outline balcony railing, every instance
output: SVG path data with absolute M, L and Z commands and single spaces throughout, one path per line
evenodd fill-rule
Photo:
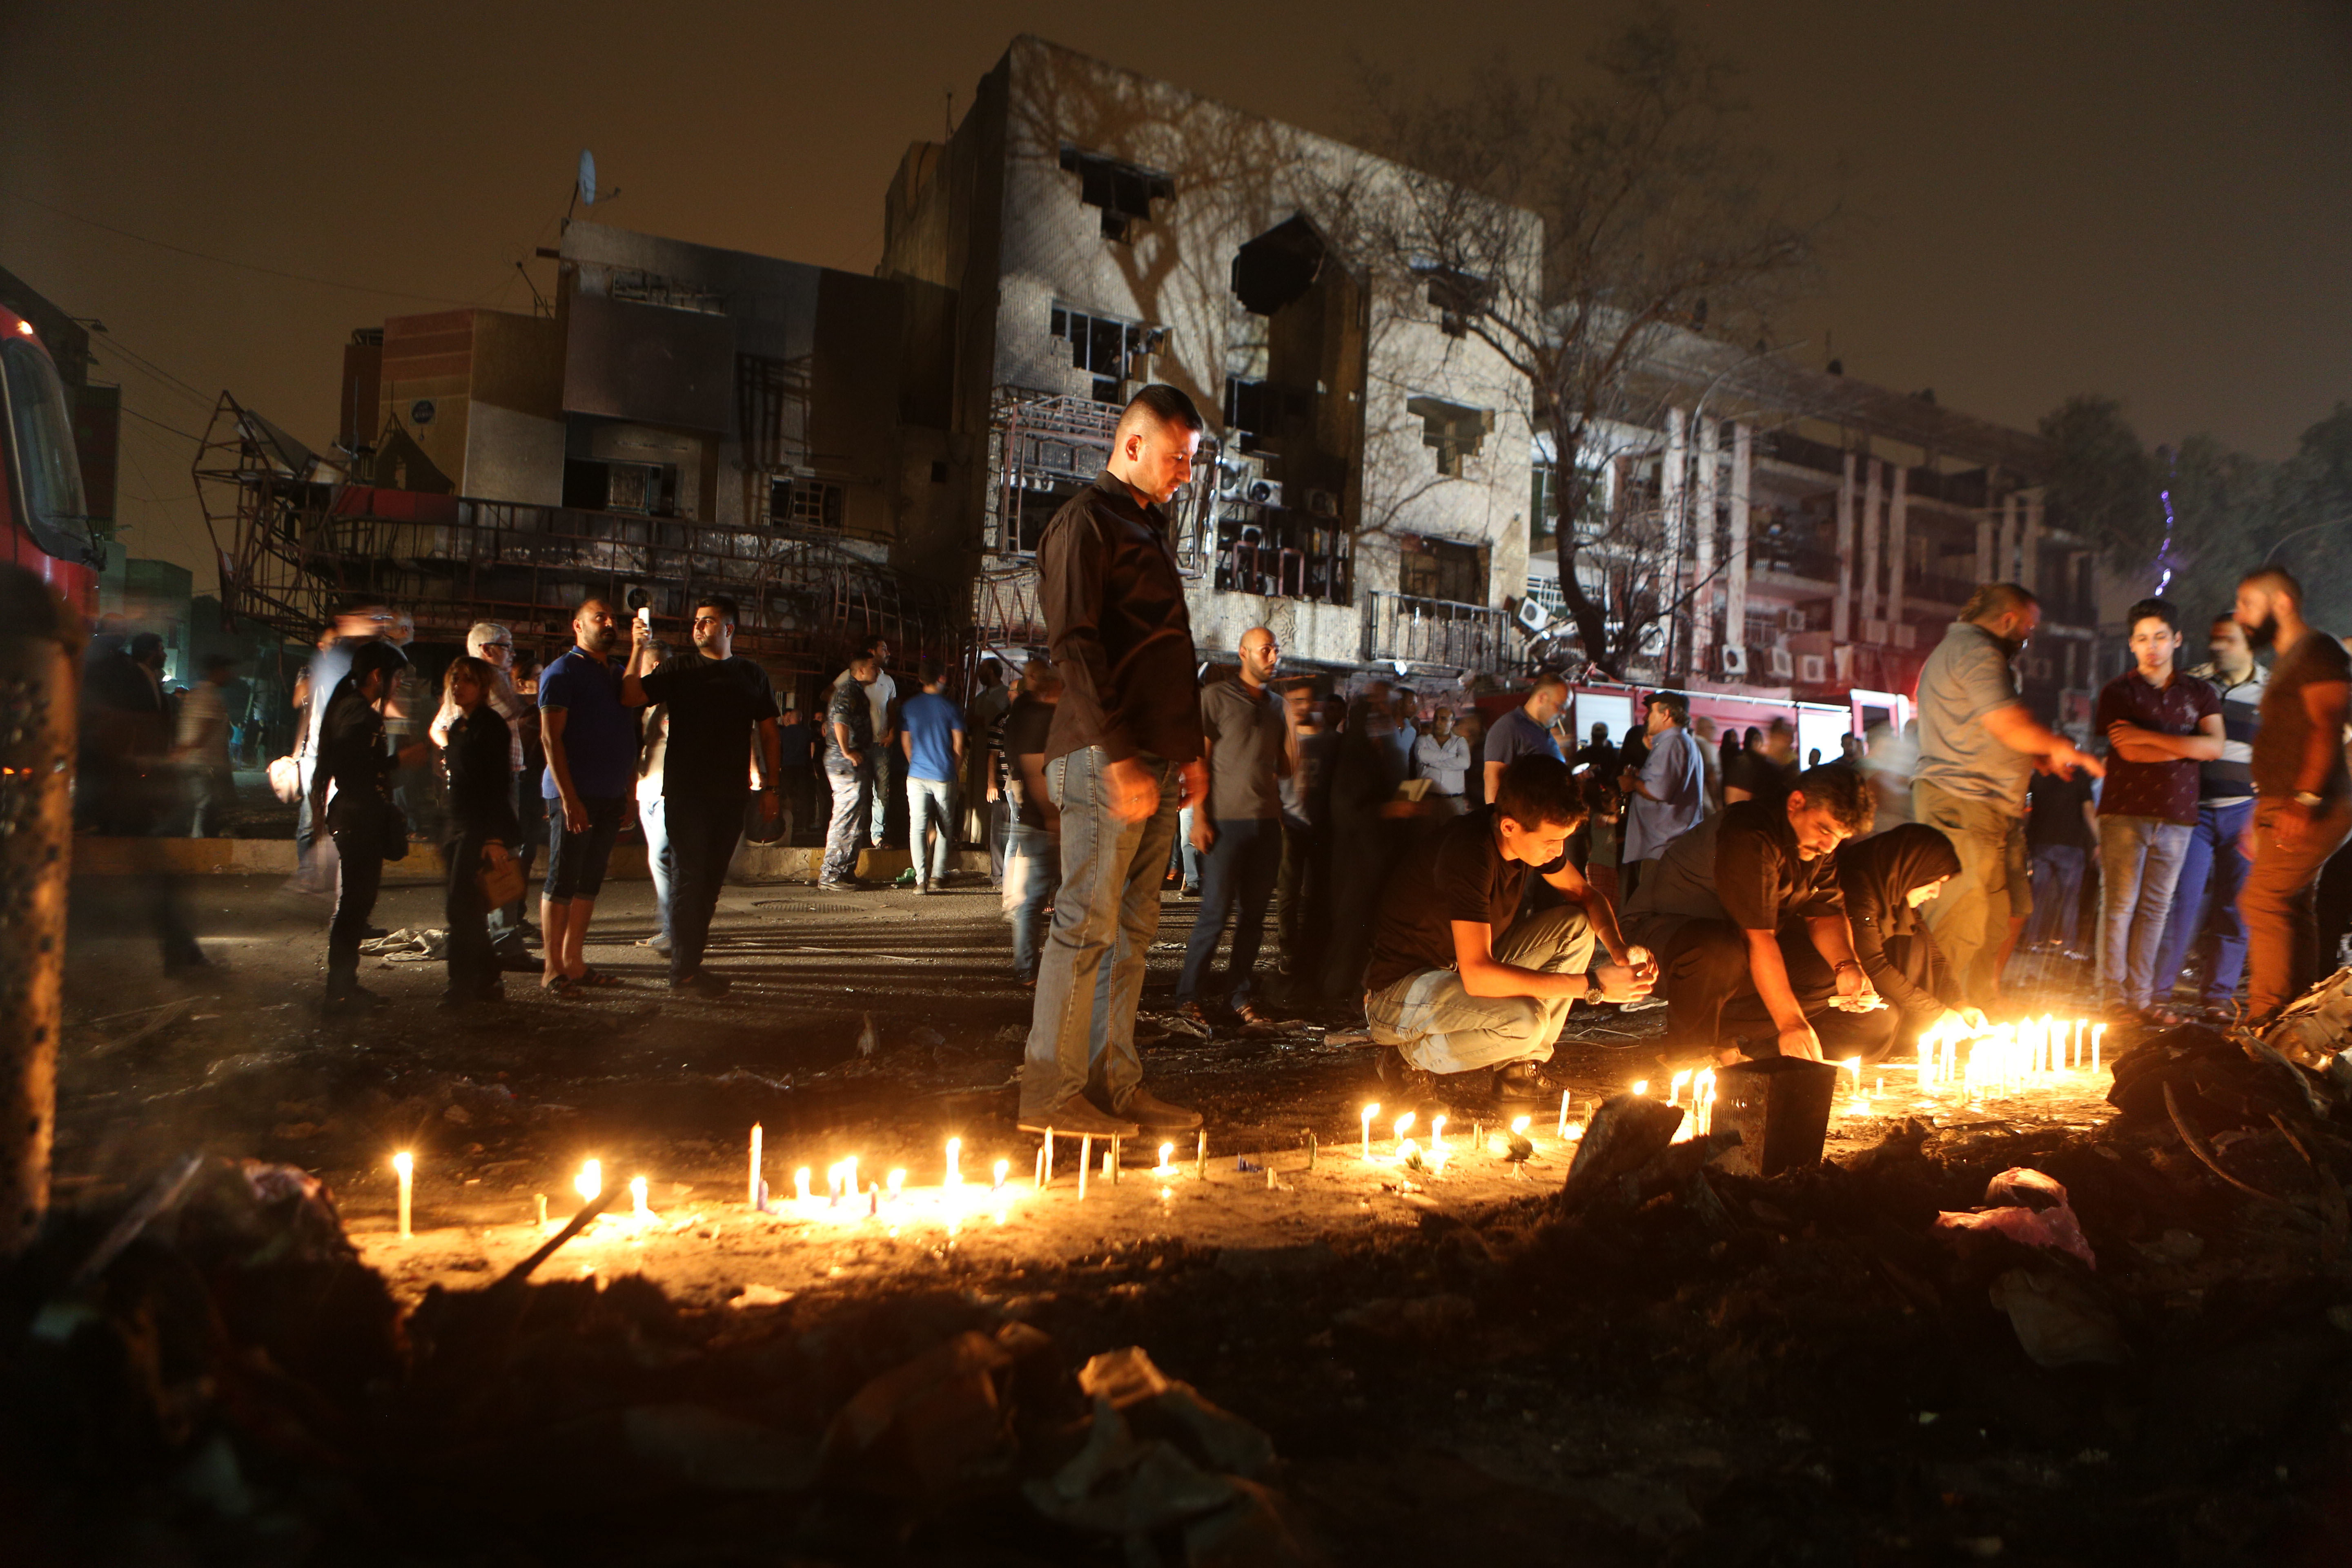
M 1501 675 L 1512 672 L 1519 665 L 1520 637 L 1508 615 L 1487 606 L 1372 590 L 1366 594 L 1361 657 L 1367 660 L 1396 660 Z

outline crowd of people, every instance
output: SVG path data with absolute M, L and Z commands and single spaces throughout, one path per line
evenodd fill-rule
M 1281 1007 L 1360 1005 L 1386 1076 L 1420 1089 L 1508 1093 L 1536 1085 L 1573 1009 L 1665 1007 L 1670 1051 L 1696 1059 L 1887 1056 L 1937 1026 L 1982 1026 L 2019 945 L 2094 958 L 2102 1002 L 2116 1020 L 2164 1026 L 2200 1006 L 2265 1023 L 2316 979 L 2321 874 L 2352 831 L 2345 739 L 2352 653 L 2304 619 L 2302 587 L 2284 570 L 2259 568 L 2206 628 L 2210 662 L 2186 669 L 2180 610 L 2156 597 L 2130 608 L 2131 668 L 2101 689 L 2089 730 L 2069 737 L 2030 711 L 2014 672 L 2041 606 L 2017 584 L 1980 587 L 1922 667 L 1913 723 L 1800 759 L 1790 723 L 1719 733 L 1679 691 L 1649 691 L 1626 734 L 1570 731 L 1566 682 L 1549 674 L 1483 710 L 1466 685 L 1433 697 L 1375 676 L 1286 673 L 1274 628 L 1248 629 L 1233 667 L 1201 664 L 1162 507 L 1189 479 L 1203 421 L 1184 394 L 1152 385 L 1125 408 L 1104 474 L 1054 514 L 1036 552 L 1048 650 L 1011 672 L 987 659 L 965 704 L 934 660 L 895 677 L 887 640 L 864 644 L 803 720 L 759 664 L 733 652 L 740 609 L 722 593 L 696 600 L 682 652 L 599 598 L 578 605 L 569 647 L 541 667 L 501 625 L 480 623 L 430 690 L 406 653 L 413 627 L 390 605 L 355 604 L 327 631 L 296 690 L 299 741 L 282 767 L 310 887 L 332 893 L 325 1005 L 338 1015 L 381 1005 L 358 979 L 383 865 L 426 839 L 446 859 L 446 1006 L 476 1006 L 521 971 L 555 996 L 620 984 L 585 957 L 614 846 L 632 824 L 645 838 L 671 989 L 716 996 L 729 986 L 704 961 L 720 887 L 742 845 L 824 824 L 818 888 L 851 894 L 900 796 L 917 894 L 947 886 L 959 842 L 985 845 L 1018 978 L 1035 992 L 1022 1081 L 1022 1123 L 1082 1133 L 1186 1131 L 1200 1118 L 1146 1089 L 1135 1020 L 1163 899 L 1197 899 L 1171 1005 L 1194 1031 L 1267 1024 Z M 81 812 L 98 831 L 203 831 L 231 799 L 223 660 L 173 702 L 153 637 L 117 637 L 87 665 Z M 205 962 L 173 898 L 155 910 L 168 965 Z M 536 925 L 525 891 L 544 839 Z M 2184 970 L 2199 980 L 2199 1002 L 2174 997 Z

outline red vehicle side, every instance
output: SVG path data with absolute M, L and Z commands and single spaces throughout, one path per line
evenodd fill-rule
M 5 521 L 8 562 L 37 574 L 88 620 L 96 618 L 103 549 L 92 537 L 73 436 L 69 398 L 52 357 L 28 321 L 0 305 L 0 469 L 5 469 L 5 488 L 0 490 L 0 521 Z

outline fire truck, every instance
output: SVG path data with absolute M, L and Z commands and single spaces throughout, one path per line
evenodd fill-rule
M 0 305 L 0 468 L 5 471 L 5 491 L 0 491 L 0 519 L 5 517 L 9 563 L 37 574 L 87 620 L 95 619 L 103 549 L 90 531 L 82 476 L 73 438 L 72 405 L 56 363 L 29 320 Z

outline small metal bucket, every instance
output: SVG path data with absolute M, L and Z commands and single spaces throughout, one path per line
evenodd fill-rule
M 1741 1135 L 1741 1144 L 1721 1155 L 1720 1165 L 1736 1173 L 1769 1177 L 1780 1172 L 1817 1163 L 1821 1160 L 1840 1068 L 1827 1064 L 1786 1056 L 1740 1063 L 1717 1070 L 1712 1127 L 1717 1131 L 1738 1130 Z

